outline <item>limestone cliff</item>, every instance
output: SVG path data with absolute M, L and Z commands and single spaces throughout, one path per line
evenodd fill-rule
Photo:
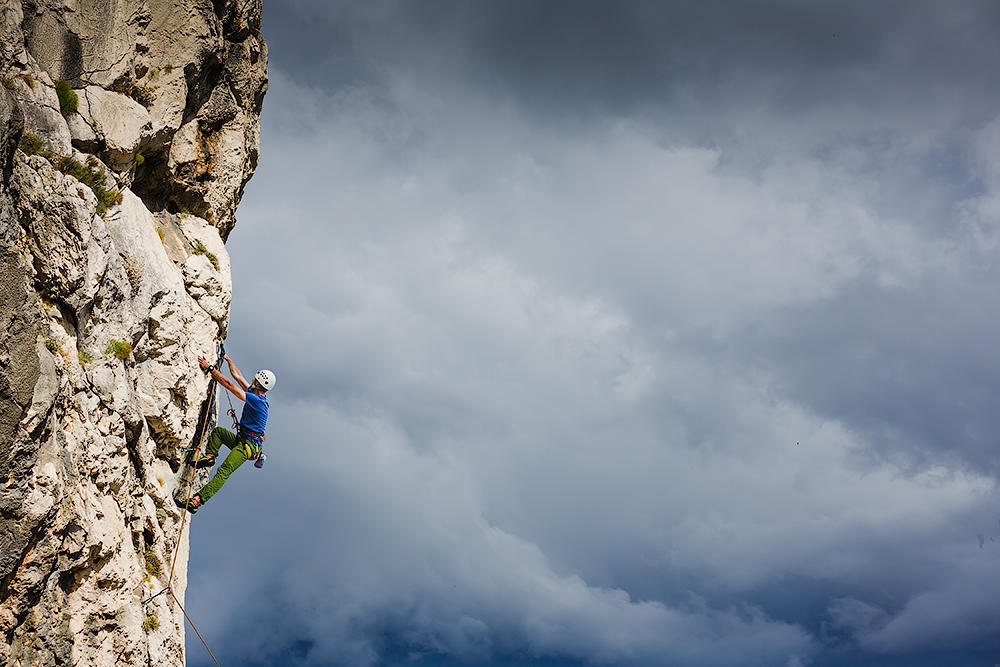
M 5 665 L 184 665 L 184 617 L 170 594 L 142 602 L 166 586 L 170 564 L 177 557 L 171 590 L 182 604 L 186 582 L 187 529 L 179 534 L 182 516 L 171 496 L 186 494 L 189 468 L 181 464 L 206 396 L 207 380 L 195 361 L 226 336 L 231 290 L 229 263 L 224 241 L 234 226 L 236 207 L 258 160 L 260 110 L 267 85 L 267 50 L 260 33 L 261 0 L 5 0 L 0 19 L 0 341 L 0 650 Z

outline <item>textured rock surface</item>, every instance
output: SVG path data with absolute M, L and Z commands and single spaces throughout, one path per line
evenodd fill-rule
M 7 665 L 184 665 L 184 617 L 169 593 L 142 602 L 166 586 L 171 563 L 176 559 L 171 589 L 182 603 L 186 583 L 187 537 L 172 496 L 186 496 L 191 472 L 181 461 L 191 442 L 208 385 L 195 356 L 210 353 L 227 332 L 231 286 L 225 239 L 235 223 L 235 209 L 257 161 L 260 110 L 266 87 L 266 47 L 260 35 L 260 1 L 186 0 L 119 2 L 111 0 L 13 0 L 0 15 L 0 326 L 5 333 L 0 346 L 0 661 Z M 67 80 L 77 96 L 77 112 L 61 108 L 55 82 Z M 120 357 L 111 350 L 112 341 L 122 342 Z M 121 195 L 100 200 L 100 189 Z M 91 159 L 88 177 L 78 171 Z
M 267 86 L 267 47 L 260 34 L 261 0 L 153 0 L 126 3 L 109 0 L 17 0 L 2 16 L 7 61 L 12 65 L 13 84 L 26 114 L 51 151 L 68 153 L 71 139 L 83 151 L 91 140 L 79 123 L 59 122 L 59 104 L 51 83 L 65 79 L 79 92 L 81 119 L 94 130 L 98 154 L 116 171 L 130 170 L 131 189 L 140 196 L 174 212 L 184 209 L 211 222 L 225 238 L 234 226 L 236 206 L 257 163 L 259 142 L 259 112 Z M 136 108 L 125 93 L 117 105 L 112 101 L 115 90 L 127 93 L 147 106 Z M 34 86 L 16 76 L 25 72 L 37 77 L 42 86 Z M 143 156 L 142 165 L 133 165 L 136 153 Z

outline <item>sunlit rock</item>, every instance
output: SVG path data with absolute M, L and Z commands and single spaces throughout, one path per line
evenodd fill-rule
M 191 472 L 182 464 L 207 394 L 208 380 L 197 364 L 197 355 L 212 354 L 227 332 L 232 285 L 224 239 L 235 224 L 235 208 L 256 165 L 262 99 L 267 86 L 266 47 L 260 35 L 260 3 L 176 1 L 146 5 L 80 3 L 54 0 L 23 14 L 19 5 L 0 16 L 3 56 L 0 102 L 0 325 L 6 333 L 0 346 L 0 579 L 5 586 L 0 605 L 0 659 L 8 665 L 184 665 L 184 618 L 180 608 L 186 586 L 188 545 L 174 497 L 185 493 Z M 151 597 L 169 584 L 174 596 Z

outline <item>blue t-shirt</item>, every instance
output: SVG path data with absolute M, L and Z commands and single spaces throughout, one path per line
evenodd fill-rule
M 265 432 L 268 413 L 268 404 L 266 396 L 262 396 L 245 391 L 246 400 L 240 421 L 241 425 L 245 431 L 249 431 L 260 434 Z

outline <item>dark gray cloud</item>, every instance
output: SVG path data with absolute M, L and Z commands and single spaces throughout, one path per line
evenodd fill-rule
M 899 105 L 938 104 L 953 92 L 961 95 L 950 101 L 974 116 L 998 99 L 991 77 L 1000 63 L 1000 50 L 994 37 L 1000 24 L 1000 11 L 990 2 L 794 2 L 789 0 L 701 2 L 621 2 L 508 0 L 488 3 L 444 2 L 346 2 L 312 3 L 290 0 L 268 3 L 266 29 L 278 63 L 296 77 L 337 86 L 378 78 L 382 68 L 397 68 L 435 78 L 459 77 L 459 84 L 498 90 L 526 105 L 539 104 L 566 114 L 622 112 L 669 103 L 687 112 L 701 103 L 765 102 L 785 111 L 845 102 L 845 98 L 874 110 L 900 112 Z
M 740 333 L 741 356 L 769 366 L 782 376 L 783 392 L 809 404 L 830 417 L 844 420 L 860 432 L 885 455 L 907 457 L 901 464 L 918 467 L 949 453 L 990 474 L 997 474 L 1000 459 L 994 435 L 1000 432 L 1000 419 L 995 408 L 1000 402 L 1000 366 L 993 351 L 1000 332 L 1000 320 L 990 304 L 996 303 L 998 285 L 988 281 L 987 275 L 975 270 L 972 276 L 963 275 L 960 282 L 941 275 L 911 290 L 883 291 L 872 285 L 859 285 L 829 303 L 779 314 Z
M 204 634 L 237 662 L 264 665 L 483 664 L 874 665 L 994 664 L 1000 623 L 996 478 L 1000 373 L 993 351 L 1000 219 L 1000 107 L 996 86 L 998 10 L 991 3 L 266 2 L 272 78 L 262 126 L 262 158 L 229 243 L 236 285 L 229 351 L 240 364 L 277 370 L 265 470 L 240 471 L 193 523 L 189 603 Z

